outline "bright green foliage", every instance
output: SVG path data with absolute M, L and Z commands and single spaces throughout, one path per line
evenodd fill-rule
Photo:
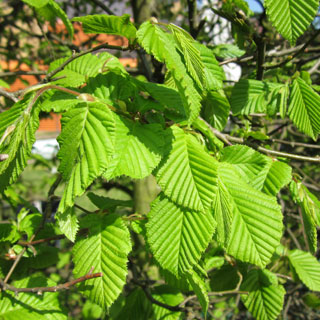
M 205 212 L 211 207 L 214 197 L 216 189 L 216 168 L 217 164 L 215 160 L 207 154 L 201 145 L 193 135 L 186 133 L 181 129 L 176 126 L 172 126 L 167 132 L 165 144 L 166 148 L 164 157 L 156 173 L 157 182 L 164 192 L 171 200 L 184 207 L 199 211 Z
M 312 290 L 316 291 L 320 291 L 320 264 L 315 257 L 310 254 L 309 252 L 305 252 L 298 249 L 289 252 L 288 258 L 294 270 L 298 276 L 305 285 Z
M 116 299 L 121 292 L 127 275 L 127 256 L 131 250 L 131 243 L 129 231 L 122 219 L 116 214 L 105 215 L 105 216 L 94 215 L 86 217 L 89 225 L 89 237 L 78 240 L 75 245 L 73 251 L 75 267 L 74 272 L 75 277 L 79 277 L 87 274 L 94 266 L 94 272 L 103 272 L 102 277 L 90 280 L 86 283 L 89 287 L 83 286 L 84 293 L 94 302 L 105 308 L 109 307 Z M 94 288 L 89 288 L 91 284 Z
M 203 102 L 202 116 L 210 123 L 212 127 L 216 128 L 218 130 L 222 131 L 226 125 L 229 115 L 230 109 L 230 105 L 228 99 L 218 91 L 209 91 Z
M 199 261 L 201 255 L 208 245 L 214 231 L 216 224 L 210 212 L 200 213 L 179 207 L 161 194 L 154 202 L 151 209 L 146 227 L 147 231 L 147 237 L 150 248 L 161 267 L 168 270 L 176 275 L 184 272 L 188 270 Z
M 41 319 L 45 313 L 45 319 L 52 320 L 63 320 L 67 319 L 65 311 L 61 310 L 60 303 L 58 299 L 58 293 L 49 292 L 38 295 L 34 293 L 20 293 L 18 297 L 12 292 L 7 291 L 0 294 L 0 320 L 14 320 L 18 319 L 33 320 Z M 18 281 L 14 282 L 14 285 L 19 288 L 34 287 L 42 287 L 53 286 L 57 285 L 51 280 L 42 276 L 33 275 L 34 276 Z M 25 307 L 27 304 L 28 308 Z
M 69 207 L 65 212 L 61 213 L 60 212 L 56 214 L 56 218 L 58 222 L 59 227 L 62 233 L 65 234 L 68 239 L 73 242 L 75 241 L 77 231 L 79 230 L 78 220 L 75 213 L 74 207 Z
M 8 111 L 2 114 L 0 118 L 0 154 L 8 154 L 6 161 L 0 162 L 0 191 L 3 192 L 10 184 L 14 183 L 27 164 L 27 161 L 30 155 L 32 146 L 35 141 L 35 132 L 39 125 L 39 121 L 38 117 L 40 109 L 38 104 L 33 105 L 34 93 L 30 93 L 17 103 Z
M 188 281 L 189 281 L 194 291 L 198 298 L 203 311 L 206 316 L 207 312 L 209 304 L 209 300 L 206 287 L 205 282 L 194 270 L 191 270 L 186 273 Z
M 303 79 L 299 77 L 293 81 L 291 88 L 290 97 L 290 103 L 288 113 L 293 122 L 296 124 L 299 129 L 308 135 L 316 141 L 318 135 L 320 131 L 320 124 L 319 120 L 320 114 L 320 97 Z
M 154 290 L 152 293 L 153 298 L 154 298 L 163 303 L 168 305 L 175 306 L 180 304 L 184 299 L 182 294 L 178 290 L 165 285 L 161 285 L 154 288 Z M 174 312 L 167 309 L 161 307 L 157 305 L 153 305 L 153 312 L 156 319 L 161 319 L 176 320 L 180 319 L 181 313 L 182 312 Z
M 138 122 L 136 122 L 115 116 L 116 121 L 115 144 L 115 154 L 104 175 L 108 180 L 118 176 L 125 175 L 133 178 L 140 179 L 149 175 L 158 164 L 161 158 L 164 140 L 163 137 L 163 133 L 159 124 L 152 124 L 142 125 Z
M 248 295 L 241 295 L 241 299 L 246 307 L 252 314 L 257 320 L 276 320 L 282 308 L 284 300 L 285 291 L 282 285 L 279 285 L 276 276 L 270 272 L 266 270 L 262 270 L 252 269 L 247 275 L 241 287 L 242 290 L 250 292 Z
M 280 91 L 283 86 L 282 84 L 261 81 L 249 79 L 249 80 L 244 79 L 240 79 L 233 88 L 230 102 L 233 113 L 238 114 L 248 115 L 251 113 L 256 113 L 267 112 L 267 106 L 271 105 L 276 102 L 278 98 L 278 94 L 283 93 Z
M 318 9 L 319 3 L 317 0 L 265 0 L 264 3 L 268 17 L 276 28 L 278 32 L 282 34 L 284 38 L 288 39 L 293 46 L 297 39 L 304 33 L 315 17 Z
M 50 0 L 23 0 L 23 2 L 27 3 L 27 4 L 36 8 L 39 8 L 46 5 Z
M 311 253 L 315 253 L 317 249 L 317 230 L 316 226 L 320 224 L 319 221 L 320 204 L 316 197 L 311 193 L 309 191 L 301 182 L 292 181 L 290 185 L 290 190 L 292 194 L 294 201 L 300 206 L 302 214 L 303 223 L 305 230 L 307 238 L 309 249 Z
M 283 162 L 277 161 L 272 161 L 272 162 L 263 185 L 262 191 L 270 195 L 276 196 L 279 191 L 285 186 L 290 183 L 290 182 L 292 178 L 292 169 L 290 166 Z
M 114 119 L 112 113 L 107 106 L 101 103 L 93 102 L 83 102 L 63 115 L 62 122 L 62 132 L 58 139 L 61 148 L 57 156 L 61 159 L 59 170 L 67 184 L 59 208 L 59 212 L 64 212 L 67 208 L 72 206 L 75 197 L 81 195 L 92 182 L 97 177 L 103 173 L 108 166 L 113 149 L 114 137 Z
M 82 22 L 82 26 L 85 33 L 90 33 L 101 34 L 99 33 L 107 34 L 111 34 L 123 36 L 127 38 L 131 44 L 133 43 L 136 37 L 136 28 L 130 20 L 130 15 L 126 14 L 120 17 L 109 15 L 90 15 L 82 17 L 76 17 L 71 20 L 74 21 Z
M 201 105 L 200 106 L 201 97 L 194 85 L 193 79 L 188 75 L 186 67 L 183 62 L 181 56 L 177 51 L 173 38 L 159 27 L 149 22 L 145 22 L 140 27 L 137 33 L 138 41 L 141 45 L 148 53 L 153 55 L 158 61 L 166 63 L 168 70 L 171 71 L 172 76 L 180 94 L 185 108 L 189 123 L 196 119 L 199 114 Z
M 55 84 L 62 85 L 70 87 L 77 87 L 85 83 L 88 78 L 96 75 L 100 72 L 100 68 L 102 68 L 104 61 L 96 56 L 89 54 L 82 56 L 68 64 L 68 65 L 64 67 L 62 71 L 58 72 L 55 76 L 57 78 L 62 78 L 54 82 Z M 67 58 L 64 58 L 53 61 L 50 65 L 49 71 L 53 70 L 59 67 L 64 62 L 68 59 Z
M 214 47 L 212 51 L 216 56 L 223 58 L 231 58 L 240 57 L 245 54 L 245 51 L 240 49 L 239 47 L 233 44 L 221 44 L 214 46 Z
M 277 204 L 276 199 L 254 189 L 243 181 L 232 166 L 228 164 L 220 164 L 218 171 L 219 182 L 218 188 L 222 190 L 224 199 L 219 201 L 223 203 L 220 207 L 222 212 L 215 213 L 223 218 L 229 216 L 232 211 L 233 217 L 229 240 L 227 248 L 227 252 L 239 260 L 248 262 L 263 267 L 268 263 L 275 249 L 279 244 L 282 233 L 282 216 L 279 205 Z M 243 203 L 249 204 L 243 207 Z M 224 226 L 218 225 L 218 229 Z

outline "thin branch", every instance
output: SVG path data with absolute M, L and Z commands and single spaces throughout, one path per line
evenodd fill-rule
M 51 78 L 59 72 L 63 70 L 66 66 L 74 60 L 84 55 L 97 51 L 101 49 L 110 49 L 114 50 L 127 51 L 131 49 L 131 47 L 129 46 L 118 46 L 110 45 L 107 43 L 105 43 L 89 49 L 73 55 L 64 62 L 64 63 L 54 70 L 48 73 L 46 76 L 40 83 L 44 83 L 48 82 Z
M 44 287 L 22 288 L 18 288 L 11 285 L 6 284 L 3 280 L 0 279 L 0 287 L 1 285 L 3 291 L 7 290 L 12 291 L 16 294 L 23 292 L 38 293 L 36 294 L 40 295 L 45 292 L 55 292 L 64 290 L 68 290 L 71 286 L 73 286 L 78 283 L 103 276 L 104 275 L 100 272 L 92 274 L 92 268 L 87 275 L 86 273 L 86 275 L 60 285 L 49 287 Z
M 32 71 L 26 71 L 18 70 L 20 71 L 4 72 L 0 72 L 0 78 L 2 78 L 12 76 L 29 75 L 36 75 L 34 76 L 41 75 L 45 75 L 46 73 L 46 71 L 36 71 L 38 70 Z
M 275 274 L 275 275 L 280 278 L 282 278 L 288 280 L 293 281 L 295 280 L 291 279 L 293 278 L 287 275 L 285 275 L 278 273 Z
M 320 145 L 308 144 L 299 142 L 289 141 L 278 139 L 271 139 L 272 142 L 277 143 L 289 145 L 294 148 L 295 147 L 302 147 L 307 148 L 320 149 Z
M 105 5 L 105 4 L 98 0 L 92 0 L 90 1 L 96 4 L 96 5 L 102 9 L 107 13 L 110 15 L 115 15 L 115 13 L 113 13 L 113 11 Z
M 19 101 L 17 100 L 19 99 L 15 96 L 16 95 L 5 90 L 0 88 L 0 95 L 1 95 L 15 102 Z
M 195 0 L 187 0 L 188 8 L 188 16 L 189 28 L 191 36 L 195 39 L 196 39 L 197 35 L 196 19 L 197 13 L 196 14 L 197 5 L 197 1 Z

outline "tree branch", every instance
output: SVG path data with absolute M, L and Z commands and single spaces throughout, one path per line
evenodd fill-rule
M 59 291 L 66 290 L 78 283 L 86 281 L 95 278 L 104 276 L 101 272 L 92 274 L 93 268 L 89 271 L 89 273 L 84 276 L 78 278 L 60 285 L 49 287 L 44 287 L 22 288 L 18 288 L 11 285 L 6 284 L 1 278 L 0 281 L 0 285 L 2 290 L 5 291 L 7 290 L 12 291 L 16 294 L 23 292 L 27 292 L 36 293 L 40 295 L 44 292 L 55 292 Z
M 91 0 L 91 2 L 92 2 L 102 9 L 107 13 L 110 15 L 115 15 L 115 13 L 113 13 L 113 11 L 105 5 L 105 4 L 98 0 Z
M 13 102 L 17 102 L 18 100 L 18 99 L 15 95 L 14 93 L 11 93 L 5 90 L 0 88 L 0 95 L 1 95 L 13 101 Z
M 0 78 L 2 78 L 12 76 L 29 75 L 36 75 L 34 76 L 40 75 L 44 75 L 47 73 L 44 71 L 36 71 L 38 70 L 32 71 L 26 71 L 18 70 L 20 71 L 4 72 L 0 72 Z

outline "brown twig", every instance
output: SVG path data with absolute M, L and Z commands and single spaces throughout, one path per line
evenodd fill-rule
M 96 4 L 96 5 L 102 9 L 107 13 L 110 15 L 115 15 L 111 9 L 107 7 L 104 3 L 98 0 L 92 0 L 90 1 Z
M 12 93 L 0 88 L 0 95 L 1 95 L 13 101 L 13 102 L 17 102 L 18 100 L 18 99 L 14 93 Z
M 0 285 L 3 291 L 7 290 L 12 291 L 16 294 L 23 292 L 38 293 L 36 294 L 40 295 L 45 292 L 55 292 L 63 290 L 67 290 L 72 286 L 73 286 L 78 283 L 82 282 L 95 278 L 101 277 L 104 275 L 100 272 L 96 273 L 92 273 L 91 269 L 88 274 L 60 285 L 49 287 L 44 287 L 22 288 L 18 288 L 11 285 L 6 284 L 3 280 L 0 279 Z
M 36 76 L 37 75 L 45 75 L 46 73 L 46 71 L 27 71 L 17 70 L 19 71 L 4 72 L 0 72 L 0 78 L 8 77 L 13 76 L 28 75 L 32 76 L 32 75 Z

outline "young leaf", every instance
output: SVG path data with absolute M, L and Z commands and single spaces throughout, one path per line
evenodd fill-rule
M 227 59 L 225 58 L 233 58 L 240 57 L 245 54 L 245 50 L 241 50 L 239 47 L 233 44 L 219 44 L 221 45 L 216 45 L 212 50 L 213 54 L 221 58 Z
M 297 39 L 304 33 L 315 17 L 318 9 L 319 3 L 317 0 L 265 0 L 264 5 L 266 9 L 267 16 L 278 31 L 278 32 L 282 34 L 284 38 L 288 39 L 293 46 Z
M 190 209 L 204 212 L 211 207 L 216 191 L 216 168 L 217 164 L 215 160 L 206 153 L 202 146 L 193 135 L 187 134 L 181 129 L 176 126 L 172 126 L 167 132 L 165 144 L 166 148 L 164 157 L 157 170 L 156 175 L 157 182 L 162 189 L 165 195 L 178 204 L 182 206 Z
M 98 15 L 90 15 L 82 17 L 76 17 L 71 20 L 74 21 L 82 22 L 82 26 L 85 33 L 106 34 L 110 34 L 119 35 L 127 38 L 132 45 L 136 37 L 136 29 L 134 25 L 130 20 L 130 15 L 126 14 L 120 17 L 111 15 L 104 15 L 100 14 Z
M 57 78 L 64 77 L 54 82 L 54 83 L 59 85 L 71 87 L 77 87 L 85 83 L 88 78 L 96 76 L 98 74 L 104 63 L 104 61 L 96 56 L 91 54 L 86 54 L 74 60 L 65 66 L 62 71 L 58 72 L 55 76 Z M 69 57 L 56 60 L 51 63 L 49 68 L 49 72 L 54 70 L 64 63 Z
M 185 30 L 173 24 L 169 24 L 168 27 L 172 32 L 175 40 L 184 57 L 188 71 L 199 87 L 202 88 L 203 84 L 204 74 L 204 67 L 203 63 L 201 59 L 199 50 L 194 46 L 195 41 Z
M 225 127 L 229 118 L 230 106 L 228 99 L 218 91 L 209 91 L 207 95 L 203 101 L 203 108 L 201 113 L 204 119 L 213 127 L 220 131 L 222 131 Z
M 117 176 L 126 175 L 136 179 L 141 179 L 149 175 L 158 164 L 160 162 L 163 151 L 164 140 L 163 137 L 163 130 L 159 124 L 150 124 L 142 125 L 138 122 L 134 122 L 130 120 L 117 116 L 115 116 L 116 123 L 115 140 L 115 152 L 108 168 L 104 173 L 104 177 L 109 180 Z
M 186 274 L 187 278 L 191 285 L 194 291 L 197 296 L 203 311 L 204 314 L 206 318 L 206 316 L 208 309 L 209 303 L 209 299 L 206 287 L 205 282 L 194 270 L 189 270 Z
M 151 54 L 159 61 L 165 63 L 168 69 L 171 73 L 182 99 L 188 119 L 188 122 L 191 123 L 198 117 L 201 107 L 200 100 L 201 102 L 201 97 L 194 85 L 192 78 L 188 75 L 187 70 L 184 64 L 181 56 L 177 51 L 176 46 L 172 38 L 172 35 L 166 33 L 159 27 L 149 22 L 144 22 L 137 32 L 138 43 L 145 49 L 147 53 Z
M 75 241 L 76 235 L 79 228 L 78 220 L 75 213 L 74 208 L 75 207 L 69 207 L 64 213 L 58 212 L 55 216 L 58 221 L 58 224 L 60 229 L 63 234 L 65 234 L 68 239 L 73 242 Z
M 159 285 L 161 286 L 156 286 L 152 292 L 152 297 L 161 302 L 167 305 L 174 306 L 179 305 L 184 299 L 183 295 L 175 288 L 170 287 L 166 285 Z M 159 306 L 155 304 L 152 305 L 152 306 L 155 318 L 157 319 L 176 320 L 180 319 L 181 313 L 182 312 L 174 312 Z
M 299 277 L 304 284 L 311 290 L 316 291 L 320 291 L 320 264 L 318 260 L 308 252 L 305 252 L 297 249 L 289 252 L 288 258 L 292 266 Z
M 35 133 L 39 125 L 39 114 L 40 110 L 38 102 L 32 106 L 35 93 L 30 93 L 8 110 L 0 114 L 0 154 L 6 154 L 7 156 L 5 160 L 0 162 L 0 192 L 2 192 L 11 184 L 13 184 L 24 169 L 27 164 L 27 161 L 31 153 L 32 146 L 35 141 Z
M 264 178 L 267 174 L 268 162 L 268 158 L 264 156 L 258 152 L 247 146 L 241 145 L 234 145 L 236 146 L 227 147 L 223 149 L 221 161 L 229 163 L 233 165 L 245 182 L 249 184 L 258 190 L 262 189 Z
M 276 276 L 267 270 L 260 270 L 254 269 L 249 271 L 249 272 L 245 278 L 240 290 L 249 291 L 249 295 L 241 295 L 241 299 L 246 307 L 252 314 L 257 320 L 276 320 L 283 306 L 285 291 L 282 285 L 279 285 L 277 281 Z
M 290 101 L 288 113 L 290 118 L 300 130 L 312 138 L 316 141 L 318 134 L 320 131 L 320 124 L 319 120 L 320 116 L 320 98 L 318 94 L 301 78 L 298 78 L 293 81 L 291 88 L 290 97 Z
M 279 161 L 272 161 L 272 163 L 270 167 L 263 185 L 262 191 L 270 195 L 276 196 L 281 189 L 288 184 L 289 184 L 292 178 L 292 169 L 290 166 L 283 162 Z
M 105 309 L 110 306 L 114 302 L 121 292 L 126 280 L 127 270 L 127 256 L 131 250 L 131 245 L 130 234 L 128 229 L 121 218 L 116 213 L 102 216 L 94 215 L 86 218 L 92 220 L 89 229 L 89 233 L 88 237 L 77 241 L 73 250 L 73 260 L 75 265 L 74 272 L 74 276 L 79 277 L 84 275 L 90 271 L 93 266 L 95 272 L 102 272 L 102 277 L 87 281 L 84 286 L 80 287 L 88 298 Z
M 35 293 L 19 293 L 19 297 L 16 297 L 14 292 L 8 291 L 1 293 L 0 306 L 0 319 L 10 320 L 25 319 L 31 320 L 44 318 L 50 320 L 67 320 L 67 313 L 62 310 L 60 304 L 58 297 L 58 292 L 48 292 L 38 295 Z M 40 276 L 34 276 L 13 282 L 13 285 L 19 288 L 34 287 L 41 287 L 54 286 L 57 284 L 46 277 Z
M 229 254 L 242 261 L 251 263 L 263 267 L 269 262 L 275 249 L 279 245 L 283 227 L 281 210 L 274 197 L 268 196 L 258 190 L 254 189 L 243 181 L 233 167 L 229 164 L 221 163 L 218 168 L 219 186 L 227 190 L 225 203 L 229 206 L 228 212 L 233 212 L 233 218 L 227 250 Z
M 59 206 L 59 212 L 64 212 L 68 207 L 72 207 L 74 198 L 82 194 L 95 178 L 99 176 L 104 172 L 108 165 L 113 151 L 114 135 L 114 119 L 112 113 L 106 105 L 98 102 L 83 102 L 63 115 L 62 120 L 62 131 L 58 139 L 60 146 L 58 157 L 61 161 L 59 169 L 64 179 L 67 183 L 62 199 Z
M 39 8 L 44 6 L 51 0 L 21 0 L 31 6 L 36 7 L 34 8 Z
M 161 267 L 168 270 L 176 275 L 180 274 L 189 269 L 198 262 L 201 256 L 202 252 L 206 249 L 213 234 L 216 224 L 210 212 L 202 213 L 195 212 L 190 210 L 181 208 L 162 195 L 161 195 L 153 202 L 146 226 L 147 232 L 147 240 L 151 250 Z
M 129 200 L 112 199 L 112 198 L 100 196 L 91 192 L 87 194 L 87 195 L 91 202 L 100 209 L 103 210 L 113 209 L 118 206 L 131 207 L 133 206 L 133 201 Z

